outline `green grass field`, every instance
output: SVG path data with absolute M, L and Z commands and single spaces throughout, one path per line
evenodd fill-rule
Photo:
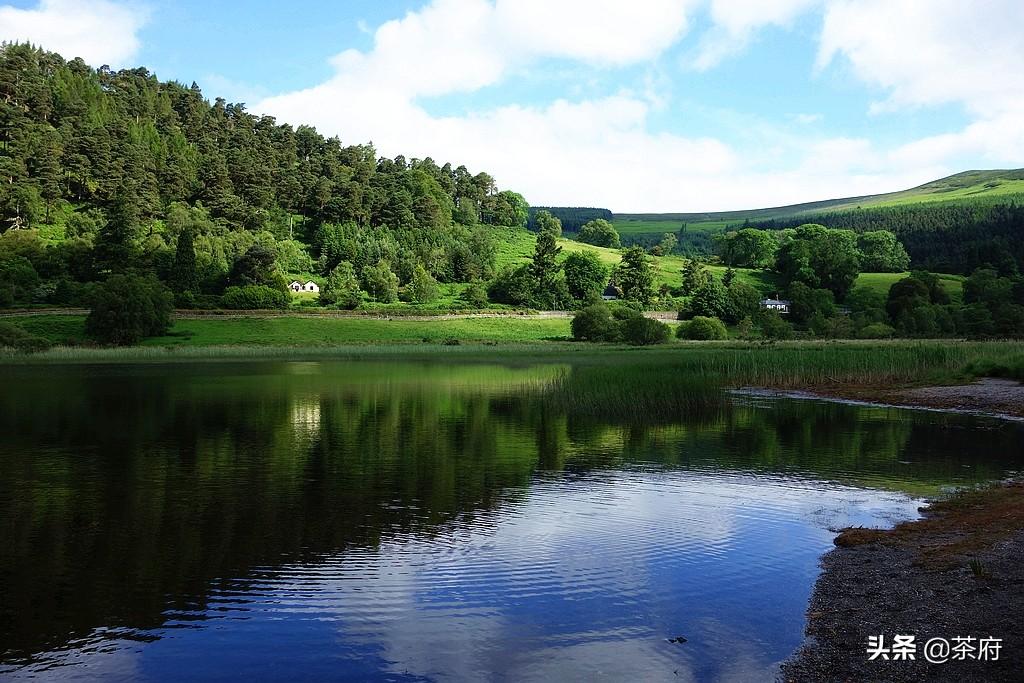
M 896 281 L 909 276 L 910 272 L 900 273 L 861 273 L 855 283 L 855 287 L 864 287 L 878 292 L 884 295 L 888 294 L 889 289 Z M 963 276 L 939 274 L 940 283 L 949 296 L 953 303 L 961 303 L 963 296 Z
M 527 343 L 569 338 L 569 319 L 528 316 L 515 316 L 492 318 L 423 320 L 383 319 L 364 317 L 331 318 L 323 317 L 283 316 L 194 319 L 175 320 L 169 335 L 147 339 L 143 346 L 218 346 L 222 345 L 273 346 L 326 346 L 352 344 L 439 343 L 452 339 L 463 342 Z M 39 315 L 19 318 L 14 322 L 32 334 L 44 337 L 55 343 L 85 343 L 84 316 Z

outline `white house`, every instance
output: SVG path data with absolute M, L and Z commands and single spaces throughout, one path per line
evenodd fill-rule
M 297 281 L 292 281 L 289 285 L 290 289 L 295 292 L 307 292 L 318 293 L 320 290 L 319 286 L 313 281 L 308 281 L 304 283 Z
M 760 301 L 761 307 L 767 310 L 773 310 L 778 312 L 781 314 L 788 314 L 790 303 L 788 300 L 784 300 L 773 298 L 765 298 Z

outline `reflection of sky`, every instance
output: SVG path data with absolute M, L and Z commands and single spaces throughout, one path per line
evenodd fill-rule
M 761 680 L 802 641 L 803 617 L 821 553 L 830 546 L 829 526 L 887 523 L 892 515 L 913 515 L 914 502 L 895 495 L 795 479 L 671 471 L 623 471 L 537 477 L 522 503 L 453 522 L 433 537 L 403 536 L 387 539 L 379 548 L 350 551 L 308 564 L 254 570 L 248 578 L 223 583 L 212 590 L 207 608 L 200 613 L 172 613 L 153 643 L 106 642 L 107 652 L 78 652 L 75 661 L 88 663 L 85 675 L 166 679 L 186 670 L 190 679 L 236 677 L 303 680 L 348 678 L 560 680 L 579 679 Z M 688 637 L 686 644 L 669 644 L 666 637 Z

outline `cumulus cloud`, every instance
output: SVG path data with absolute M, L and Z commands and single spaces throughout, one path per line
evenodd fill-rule
M 147 20 L 147 11 L 106 0 L 41 0 L 34 9 L 21 9 L 8 5 L 0 6 L 0 39 L 9 42 L 29 42 L 60 54 L 69 60 L 78 57 L 93 65 L 107 64 L 115 67 L 126 66 L 137 52 L 140 45 L 137 33 Z
M 1008 162 L 1024 158 L 1024 138 L 1017 116 L 1022 98 L 1022 41 L 1011 32 L 1024 8 L 1014 0 L 988 0 L 994 11 L 967 8 L 953 1 L 873 0 L 658 0 L 629 4 L 617 1 L 435 0 L 422 8 L 376 28 L 371 50 L 347 50 L 331 59 L 336 75 L 316 87 L 266 98 L 252 108 L 294 123 L 309 123 L 348 142 L 374 141 L 381 153 L 448 160 L 492 172 L 502 186 L 521 190 L 532 204 L 604 205 L 618 211 L 719 210 L 792 203 L 826 197 L 874 193 L 912 186 L 957 170 L 961 157 Z M 698 49 L 717 35 L 738 50 L 747 44 L 761 26 L 788 26 L 803 13 L 821 10 L 823 18 L 817 76 L 832 62 L 848 62 L 854 77 L 886 91 L 891 106 L 963 103 L 976 117 L 966 129 L 882 149 L 867 138 L 807 136 L 807 125 L 819 120 L 815 113 L 790 117 L 787 127 L 754 121 L 736 136 L 742 149 L 703 135 L 658 132 L 653 121 L 671 114 L 671 80 L 665 76 L 665 54 L 687 34 L 694 13 L 707 9 L 712 26 L 698 41 Z M 632 74 L 634 86 L 583 96 L 570 88 L 562 97 L 542 104 L 472 107 L 460 115 L 440 115 L 430 110 L 435 97 L 486 90 L 554 60 L 598 73 Z M 708 67 L 728 54 L 711 51 L 703 55 Z
M 1020 165 L 1024 158 L 1024 87 L 1024 44 L 1019 27 L 1024 26 L 1024 4 L 1017 0 L 984 0 L 975 4 L 951 0 L 835 0 L 826 9 L 817 64 L 819 69 L 843 59 L 858 79 L 884 90 L 888 96 L 871 107 L 874 114 L 890 114 L 905 108 L 950 104 L 961 105 L 974 120 L 962 130 L 923 138 L 893 150 L 888 156 L 894 163 L 923 166 L 941 164 L 964 158 L 979 159 L 992 165 Z
M 818 59 L 819 69 L 840 57 L 845 58 L 858 78 L 889 91 L 885 107 L 960 103 L 979 115 L 1019 107 L 1024 96 L 1024 41 L 1020 34 L 1024 22 L 1024 4 L 1018 0 L 983 0 L 973 3 L 951 0 L 838 0 L 829 4 L 825 16 Z

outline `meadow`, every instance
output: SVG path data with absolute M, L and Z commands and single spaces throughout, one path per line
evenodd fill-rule
M 569 339 L 569 319 L 532 316 L 424 320 L 420 319 L 388 319 L 358 316 L 340 317 L 272 315 L 263 317 L 254 314 L 245 316 L 177 319 L 167 335 L 146 339 L 141 346 L 168 347 L 244 346 L 320 347 L 355 344 L 475 342 L 510 343 L 537 342 L 555 339 Z M 20 318 L 15 323 L 32 334 L 43 337 L 57 344 L 85 344 L 84 316 L 40 315 Z

